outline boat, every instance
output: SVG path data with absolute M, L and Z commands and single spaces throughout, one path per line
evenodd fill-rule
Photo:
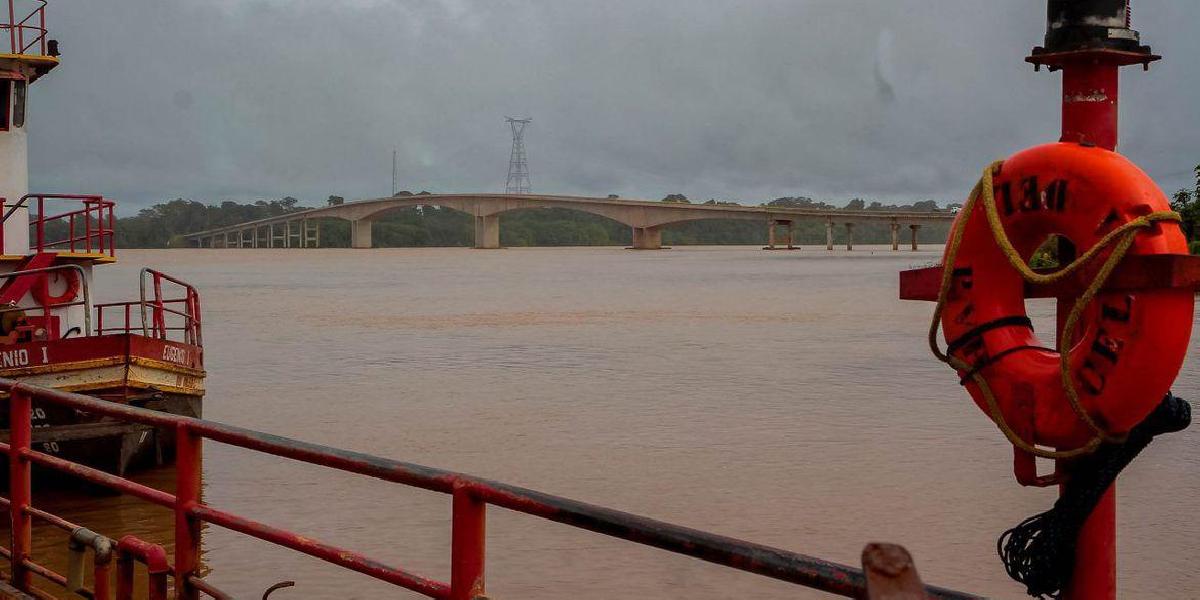
M 100 195 L 31 193 L 28 188 L 27 113 L 28 88 L 61 63 L 56 41 L 47 39 L 43 1 L 22 20 L 12 19 L 6 26 L 12 40 L 7 53 L 0 54 L 0 214 L 3 218 L 0 245 L 0 377 L 32 385 L 83 394 L 111 402 L 200 418 L 205 385 L 199 296 L 195 288 L 180 279 L 150 268 L 142 269 L 132 299 L 96 304 L 91 294 L 98 268 L 116 262 L 115 202 Z M 127 424 L 73 410 L 41 405 L 33 407 L 34 446 L 43 452 L 119 475 L 142 464 L 161 464 L 171 459 L 173 432 L 143 425 Z M 6 436 L 9 428 L 7 408 L 0 411 L 0 435 Z

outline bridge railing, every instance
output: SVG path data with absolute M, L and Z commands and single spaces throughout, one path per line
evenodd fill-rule
M 0 443 L 0 451 L 8 454 L 10 498 L 7 502 L 13 527 L 12 547 L 3 552 L 10 559 L 12 584 L 23 592 L 33 589 L 33 574 L 59 584 L 65 579 L 31 560 L 31 517 L 47 515 L 31 505 L 31 469 L 33 465 L 108 488 L 172 510 L 175 515 L 173 566 L 165 567 L 165 559 L 155 562 L 158 574 L 169 570 L 175 579 L 176 599 L 196 600 L 202 592 L 219 599 L 229 597 L 199 577 L 200 523 L 205 522 L 320 559 L 343 568 L 435 599 L 474 600 L 484 598 L 485 513 L 489 505 L 772 578 L 847 597 L 885 597 L 867 584 L 896 576 L 888 570 L 862 570 L 805 555 L 688 528 L 540 492 L 453 472 L 309 443 L 205 420 L 178 416 L 0 379 L 0 393 L 8 393 L 11 430 L 9 443 Z M 251 519 L 208 505 L 201 497 L 201 444 L 206 440 L 448 495 L 452 498 L 450 582 L 435 580 L 335 545 Z M 137 423 L 175 431 L 177 491 L 173 494 L 31 449 L 31 415 L 34 402 L 64 407 L 123 422 Z M 914 570 L 907 592 L 932 598 L 975 598 L 952 590 L 921 586 Z

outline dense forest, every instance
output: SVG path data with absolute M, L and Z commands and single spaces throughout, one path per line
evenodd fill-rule
M 280 199 L 243 204 L 227 201 L 220 204 L 206 204 L 192 200 L 177 199 L 141 210 L 137 215 L 119 219 L 117 226 L 118 246 L 126 248 L 158 248 L 187 246 L 183 234 L 304 210 L 293 196 Z M 567 209 L 528 209 L 501 215 L 501 243 L 505 246 L 582 246 L 629 245 L 632 233 L 627 226 L 602 217 Z M 378 247 L 414 247 L 469 246 L 473 245 L 474 227 L 471 216 L 450 209 L 429 206 L 398 209 L 381 217 L 373 223 L 373 244 Z M 763 223 L 737 220 L 704 220 L 670 225 L 664 228 L 663 239 L 665 245 L 709 245 L 765 244 L 767 233 Z M 891 209 L 926 211 L 940 210 L 932 200 L 897 206 L 855 199 L 843 207 L 802 197 L 782 197 L 764 204 L 770 206 L 825 209 L 842 208 L 867 211 Z M 349 224 L 339 218 L 321 221 L 321 245 L 328 247 L 349 246 Z M 854 234 L 857 243 L 886 243 L 890 241 L 890 228 L 885 222 L 857 224 Z M 795 231 L 797 244 L 813 245 L 825 243 L 825 225 L 818 222 L 798 222 Z M 926 243 L 944 240 L 949 226 L 923 226 L 920 236 Z M 662 202 L 690 203 L 686 196 L 670 193 Z M 844 243 L 845 229 L 840 226 L 835 229 L 835 243 Z M 705 204 L 737 204 L 709 199 Z M 338 204 L 343 199 L 335 196 L 328 200 Z
M 243 204 L 230 201 L 214 204 L 178 199 L 143 209 L 137 215 L 119 219 L 117 227 L 118 246 L 128 248 L 185 247 L 184 234 L 312 208 L 301 206 L 295 197 L 286 198 Z M 594 246 L 631 244 L 631 233 L 628 227 L 600 216 L 564 209 L 528 209 L 501 215 L 501 243 L 505 246 Z M 471 216 L 449 209 L 431 206 L 399 209 L 380 217 L 373 225 L 373 244 L 378 247 L 433 247 L 473 246 L 474 226 Z M 762 223 L 736 220 L 707 220 L 668 225 L 662 233 L 665 245 L 707 245 L 765 244 L 767 232 Z M 782 197 L 762 204 L 768 206 L 821 209 L 941 211 L 931 199 L 900 206 L 855 199 L 842 207 L 804 197 Z M 1172 208 L 1183 216 L 1183 225 L 1193 252 L 1200 254 L 1200 164 L 1195 169 L 1195 188 L 1179 190 L 1172 195 Z M 349 224 L 337 218 L 321 221 L 321 244 L 327 247 L 349 246 Z M 862 222 L 855 227 L 855 242 L 866 244 L 890 243 L 890 228 L 886 222 Z M 795 231 L 797 245 L 824 245 L 826 232 L 823 222 L 798 222 Z M 945 240 L 949 224 L 922 227 L 919 238 L 926 244 Z M 669 194 L 661 200 L 668 203 L 692 203 L 683 194 Z M 835 243 L 845 243 L 845 228 L 835 227 Z M 343 203 L 341 197 L 330 196 L 329 204 Z M 703 204 L 737 204 L 710 199 Z M 409 192 L 398 192 L 399 197 L 415 195 Z

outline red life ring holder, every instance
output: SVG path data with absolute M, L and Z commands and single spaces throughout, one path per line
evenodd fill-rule
M 1081 313 L 1066 363 L 1078 403 L 1094 423 L 1090 426 L 1073 406 L 1068 395 L 1060 353 L 1047 347 L 1035 334 L 1027 315 L 1024 298 L 1025 279 L 999 246 L 984 205 L 961 212 L 953 227 L 963 229 L 942 305 L 941 327 L 948 344 L 946 354 L 961 361 L 959 372 L 975 402 L 994 419 L 996 415 L 975 375 L 981 376 L 994 396 L 995 404 L 1008 426 L 1033 432 L 1027 443 L 1064 449 L 1078 448 L 1096 438 L 1095 426 L 1115 436 L 1126 432 L 1149 414 L 1174 382 L 1185 357 L 1193 322 L 1194 295 L 1191 290 L 1165 289 L 1099 292 Z M 1149 215 L 1170 211 L 1169 200 L 1148 176 L 1123 156 L 1108 150 L 1059 142 L 1027 149 L 1004 161 L 991 179 L 996 214 L 1013 248 L 1025 262 L 1052 233 L 1070 239 L 1080 257 L 1117 228 Z M 1142 223 L 1134 234 L 1126 255 L 1188 254 L 1187 244 L 1178 223 L 1161 220 Z M 1110 245 L 1078 272 L 1092 278 L 1112 252 Z
M 37 282 L 32 286 L 31 293 L 34 299 L 43 306 L 52 306 L 74 301 L 79 293 L 81 286 L 81 282 L 77 273 L 71 270 L 64 270 L 56 272 L 43 273 Z M 50 278 L 53 274 L 62 277 L 66 284 L 64 289 L 61 293 L 52 296 L 49 291 Z

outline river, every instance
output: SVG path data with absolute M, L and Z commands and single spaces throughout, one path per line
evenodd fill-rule
M 196 284 L 203 296 L 208 418 L 368 453 L 467 472 L 853 565 L 869 541 L 901 542 L 912 552 L 924 581 L 1001 598 L 1023 597 L 994 554 L 998 534 L 1054 502 L 1054 490 L 1020 488 L 1011 475 L 1011 448 L 924 344 L 931 304 L 897 301 L 897 271 L 937 261 L 938 254 L 859 246 L 855 251 L 766 252 L 746 247 L 688 247 L 650 253 L 611 248 L 464 249 L 123 251 L 119 265 L 101 268 L 96 297 L 108 301 L 136 296 L 137 269 L 148 264 Z M 205 448 L 205 500 L 213 505 L 365 552 L 381 560 L 447 581 L 449 573 L 449 499 L 445 497 L 208 443 Z M 792 586 L 493 508 L 488 515 L 487 587 L 491 598 L 671 598 L 824 597 Z M 1200 571 L 1191 566 L 1200 524 L 1191 515 L 1200 491 L 1200 436 L 1188 431 L 1157 441 L 1124 475 L 1118 492 L 1121 597 L 1174 598 L 1200 595 Z M 210 581 L 240 597 L 255 597 L 276 580 L 294 579 L 298 585 L 272 599 L 417 597 L 225 530 L 208 527 L 203 540 Z M 37 491 L 34 501 L 113 537 L 128 532 L 166 543 L 171 526 L 170 513 L 127 498 L 87 499 Z M 1200 380 L 1192 357 L 1174 391 L 1200 399 Z M 1053 305 L 1032 303 L 1036 323 L 1048 329 Z M 170 488 L 170 469 L 139 475 L 143 481 Z M 37 550 L 52 563 L 60 545 Z

